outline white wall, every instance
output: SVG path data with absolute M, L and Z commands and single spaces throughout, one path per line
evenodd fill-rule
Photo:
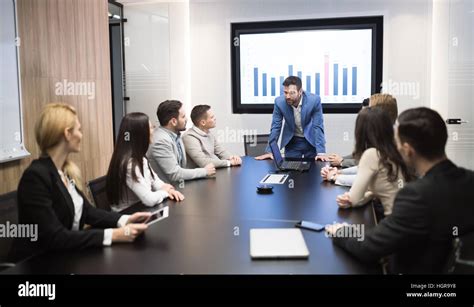
M 383 80 L 392 86 L 389 90 L 396 90 L 395 84 L 410 83 L 417 92 L 394 93 L 398 97 L 400 111 L 409 108 L 422 105 L 429 105 L 430 79 L 431 15 L 432 5 L 431 1 L 380 1 L 340 1 L 305 0 L 301 1 L 273 1 L 267 0 L 251 1 L 210 0 L 206 1 L 191 1 L 189 12 L 190 17 L 191 53 L 191 101 L 193 105 L 205 103 L 212 106 L 217 116 L 219 129 L 230 127 L 234 129 L 255 129 L 259 133 L 269 133 L 271 115 L 243 114 L 232 114 L 231 100 L 230 41 L 230 23 L 240 21 L 294 19 L 347 16 L 384 15 L 384 43 Z M 326 114 L 324 117 L 328 152 L 350 153 L 353 145 L 353 133 L 356 115 L 344 114 Z M 241 143 L 229 142 L 226 146 L 235 153 L 243 154 L 243 147 Z M 349 140 L 344 140 L 344 134 L 349 135 Z

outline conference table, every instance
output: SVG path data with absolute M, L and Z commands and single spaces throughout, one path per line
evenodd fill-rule
M 35 256 L 2 273 L 7 274 L 228 274 L 381 274 L 382 266 L 364 264 L 333 244 L 324 231 L 320 232 L 301 229 L 310 254 L 307 259 L 276 259 L 254 260 L 250 258 L 250 228 L 293 228 L 297 221 L 304 220 L 324 224 L 343 222 L 365 224 L 365 233 L 376 225 L 371 205 L 350 209 L 339 209 L 336 203 L 336 196 L 349 190 L 322 180 L 320 170 L 326 163 L 312 160 L 310 170 L 306 172 L 291 171 L 285 184 L 275 184 L 273 194 L 257 194 L 256 187 L 267 174 L 277 172 L 272 160 L 258 161 L 251 157 L 243 157 L 243 164 L 239 167 L 218 169 L 214 178 L 187 181 L 177 187 L 186 197 L 181 203 L 167 200 L 159 206 L 169 206 L 169 217 L 151 225 L 144 234 L 130 244 L 114 244 L 110 247 L 88 249 L 79 251 L 49 253 Z M 132 212 L 143 210 L 152 211 L 157 209 L 138 204 L 126 210 Z

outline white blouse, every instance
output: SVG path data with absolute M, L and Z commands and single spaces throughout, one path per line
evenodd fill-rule
M 164 183 L 152 169 L 148 165 L 148 161 L 144 156 L 143 161 L 143 176 L 141 173 L 138 166 L 136 166 L 134 171 L 137 177 L 138 181 L 134 181 L 132 177 L 132 163 L 130 160 L 127 167 L 126 184 L 127 185 L 122 194 L 122 198 L 117 206 L 113 206 L 113 211 L 119 211 L 127 208 L 140 201 L 145 205 L 151 207 L 160 203 L 169 196 L 167 191 L 162 189 Z M 154 179 L 152 176 L 153 173 Z

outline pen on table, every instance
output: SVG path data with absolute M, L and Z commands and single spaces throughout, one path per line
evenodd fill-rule
M 284 182 L 284 181 L 287 177 L 289 175 L 285 175 L 281 178 L 280 183 Z

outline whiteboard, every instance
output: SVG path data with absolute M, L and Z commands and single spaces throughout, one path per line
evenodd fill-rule
M 31 155 L 25 148 L 24 143 L 22 116 L 21 96 L 19 76 L 19 57 L 18 59 L 20 41 L 17 37 L 16 10 L 15 0 L 0 0 L 0 163 L 20 159 Z

